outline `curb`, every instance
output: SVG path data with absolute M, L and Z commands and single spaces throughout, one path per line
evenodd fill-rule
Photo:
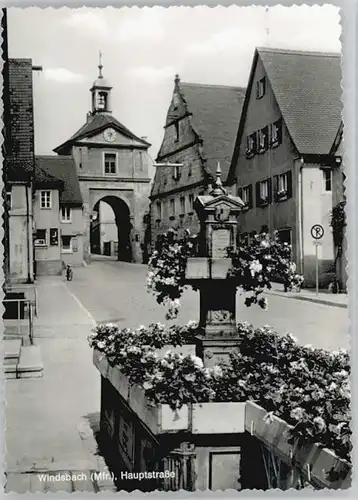
M 275 295 L 288 299 L 293 299 L 310 302 L 325 305 L 341 308 L 348 308 L 348 304 L 341 303 L 337 303 L 332 301 L 327 300 L 314 297 L 301 296 L 297 295 L 287 295 L 287 294 L 283 292 L 284 293 L 273 291 L 268 291 L 270 292 L 265 292 L 266 294 L 271 295 Z

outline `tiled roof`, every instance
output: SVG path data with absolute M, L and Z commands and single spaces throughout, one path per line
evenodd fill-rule
M 128 137 L 140 142 L 144 145 L 149 147 L 150 145 L 148 142 L 138 137 L 111 115 L 107 114 L 95 114 L 91 120 L 83 125 L 71 138 L 53 150 L 57 152 L 71 145 L 77 141 L 86 138 L 93 136 L 99 133 L 107 127 L 110 126 L 117 130 L 120 133 Z
M 5 132 L 6 142 L 6 172 L 7 180 L 12 181 L 19 181 L 28 179 L 33 174 L 34 164 L 34 128 L 33 105 L 32 64 L 32 59 L 9 59 L 7 69 L 8 67 L 9 116 L 5 118 L 5 125 L 7 129 Z
M 342 107 L 341 96 L 341 61 L 340 54 L 317 52 L 308 52 L 276 49 L 258 48 L 257 51 L 262 61 L 282 114 L 292 139 L 296 147 L 301 154 L 328 154 L 332 145 L 340 123 Z
M 245 95 L 245 89 L 238 87 L 199 84 L 180 82 L 179 87 L 182 96 L 186 103 L 187 111 L 192 114 L 192 124 L 196 132 L 203 141 L 203 153 L 207 160 L 206 164 L 211 174 L 215 177 L 216 170 L 218 161 L 220 161 L 223 181 L 227 177 L 235 142 L 243 103 Z
M 35 179 L 35 187 L 47 182 L 57 182 L 62 184 L 60 199 L 60 203 L 81 206 L 82 204 L 82 198 L 74 160 L 71 156 L 60 156 L 53 155 L 49 156 L 36 156 Z

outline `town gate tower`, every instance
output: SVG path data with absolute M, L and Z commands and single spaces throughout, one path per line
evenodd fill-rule
M 108 205 L 112 210 L 112 239 L 116 241 L 115 250 L 118 260 L 140 262 L 142 258 L 140 249 L 144 236 L 143 220 L 149 204 L 148 198 L 150 186 L 149 170 L 150 158 L 148 154 L 149 143 L 142 138 L 138 137 L 112 116 L 111 99 L 112 86 L 102 75 L 103 68 L 100 55 L 98 78 L 94 82 L 91 88 L 91 110 L 87 115 L 85 124 L 69 139 L 54 150 L 58 155 L 71 155 L 74 159 L 83 201 L 84 233 L 84 261 L 89 262 L 92 254 L 103 253 L 103 239 L 109 226 L 103 222 L 103 212 L 108 213 Z

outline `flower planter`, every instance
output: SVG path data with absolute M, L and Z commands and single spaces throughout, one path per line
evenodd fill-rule
M 228 434 L 245 432 L 245 403 L 206 403 L 186 405 L 174 412 L 168 404 L 162 404 L 155 407 L 150 406 L 141 387 L 129 383 L 128 379 L 120 370 L 118 366 L 108 367 L 106 358 L 101 358 L 101 354 L 94 349 L 93 361 L 103 377 L 108 379 L 128 405 L 145 425 L 150 429 L 153 434 L 173 433 L 181 431 L 190 431 L 194 434 Z
M 345 489 L 350 487 L 351 483 L 351 466 L 345 461 L 339 458 L 330 450 L 320 447 L 315 443 L 293 444 L 288 443 L 289 436 L 289 432 L 293 427 L 278 417 L 273 416 L 265 421 L 265 417 L 269 414 L 266 410 L 256 404 L 251 402 L 247 402 L 245 410 L 245 430 L 270 447 L 276 452 L 280 459 L 290 465 L 294 463 L 305 473 L 309 481 L 311 481 L 322 487 L 333 489 Z M 332 481 L 327 477 L 327 473 L 333 469 L 338 472 L 346 470 L 347 472 L 342 478 Z

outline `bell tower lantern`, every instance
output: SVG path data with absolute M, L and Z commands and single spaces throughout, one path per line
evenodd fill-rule
M 109 83 L 103 76 L 102 72 L 103 68 L 102 61 L 102 55 L 100 51 L 99 56 L 99 76 L 94 82 L 90 90 L 92 95 L 92 116 L 99 113 L 106 114 L 111 113 L 111 104 L 110 100 L 112 87 Z

